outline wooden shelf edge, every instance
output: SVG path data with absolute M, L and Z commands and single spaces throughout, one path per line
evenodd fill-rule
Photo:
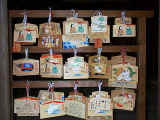
M 105 52 L 121 52 L 119 51 L 123 48 L 126 48 L 127 50 L 127 52 L 138 52 L 138 46 L 136 45 L 111 45 L 107 46 L 104 46 L 102 49 L 102 53 Z M 26 47 L 27 48 L 29 49 L 29 53 L 49 53 L 49 49 L 45 48 L 39 48 L 35 46 L 22 46 L 22 50 L 19 52 L 12 52 L 15 53 L 24 53 Z M 95 46 L 87 46 L 89 47 L 78 48 L 78 53 L 97 53 L 97 49 L 95 48 L 93 47 Z M 56 53 L 73 53 L 73 49 L 53 49 L 53 52 Z
M 129 10 L 127 11 L 126 12 L 126 16 L 139 17 L 153 17 L 154 15 L 154 10 Z M 37 18 L 41 18 L 48 17 L 48 12 L 50 11 L 46 10 L 29 10 L 27 11 L 27 15 L 28 17 Z M 70 10 L 53 10 L 52 13 L 53 13 L 53 17 L 68 17 L 72 16 L 72 11 Z M 119 17 L 121 16 L 121 12 L 123 11 L 120 10 L 104 10 L 102 11 L 103 15 L 111 17 Z M 96 12 L 98 10 L 77 10 L 78 14 L 79 12 L 79 17 L 88 17 L 93 16 Z M 9 17 L 23 17 L 24 15 L 24 10 L 9 10 L 8 15 L 9 13 Z
M 73 87 L 74 85 L 74 80 L 63 80 L 59 81 L 54 81 L 55 83 L 55 88 L 64 88 Z M 95 80 L 79 80 L 78 87 L 98 87 L 98 83 L 97 82 L 99 81 Z M 30 87 L 33 88 L 48 88 L 48 81 L 31 81 L 30 83 Z M 13 81 L 11 87 L 14 88 L 25 88 L 26 86 L 26 82 L 24 81 Z M 107 80 L 103 80 L 103 86 L 107 86 L 108 82 L 107 84 Z

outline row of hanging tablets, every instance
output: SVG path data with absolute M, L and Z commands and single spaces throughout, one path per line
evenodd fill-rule
M 110 61 L 106 56 L 102 56 L 101 53 L 102 49 L 98 47 L 98 54 L 94 56 L 89 56 L 88 63 L 84 60 L 84 57 L 78 56 L 77 55 L 77 49 L 74 49 L 75 53 L 75 56 L 68 58 L 64 65 L 63 64 L 63 58 L 61 54 L 54 54 L 52 53 L 52 49 L 50 49 L 50 54 L 46 54 L 41 56 L 40 58 L 40 62 L 39 64 L 39 60 L 28 58 L 28 53 L 26 48 L 26 58 L 19 59 L 13 61 L 13 75 L 20 76 L 40 75 L 41 77 L 46 78 L 56 78 L 73 79 L 86 79 L 90 78 L 103 79 L 108 79 L 109 83 L 109 86 L 114 87 L 120 87 L 124 86 L 128 88 L 137 88 L 138 80 L 138 68 L 136 65 L 136 59 L 135 57 L 127 56 L 126 53 L 126 49 L 122 49 L 122 52 L 120 56 L 113 56 Z
M 78 83 L 78 81 L 74 81 L 74 91 L 69 93 L 69 96 L 66 98 L 64 98 L 64 92 L 58 92 L 54 91 L 54 82 L 49 82 L 48 86 L 49 86 L 48 90 L 40 90 L 39 95 L 38 97 L 33 97 L 29 96 L 29 84 L 27 83 L 26 85 L 27 97 L 17 98 L 14 101 L 14 113 L 16 113 L 18 117 L 19 116 L 39 116 L 40 113 L 40 119 L 51 118 L 62 116 L 66 116 L 65 115 L 83 119 L 90 120 L 113 120 L 113 109 L 125 110 L 129 111 L 133 111 L 135 107 L 135 103 L 136 95 L 133 90 L 125 89 L 116 89 L 111 91 L 111 95 L 109 95 L 109 93 L 105 91 L 101 91 L 102 81 L 98 82 L 99 91 L 94 91 L 88 98 L 86 97 L 81 93 L 77 91 Z
M 14 47 L 18 46 L 19 45 L 24 44 L 26 45 L 36 43 L 36 38 L 40 38 L 38 40 L 38 47 L 43 48 L 62 48 L 62 44 L 63 42 L 63 47 L 64 49 L 71 48 L 75 48 L 84 47 L 89 45 L 89 43 L 94 43 L 98 39 L 99 39 L 104 43 L 110 43 L 110 25 L 107 24 L 107 16 L 103 16 L 101 12 L 98 12 L 98 15 L 96 16 L 91 17 L 91 26 L 89 26 L 88 21 L 86 21 L 82 18 L 78 18 L 78 13 L 73 12 L 73 17 L 67 18 L 67 20 L 63 22 L 63 36 L 61 30 L 60 23 L 51 22 L 51 10 L 49 14 L 48 22 L 43 24 L 40 24 L 39 31 L 38 33 L 38 26 L 34 24 L 27 23 L 27 17 L 25 13 L 23 23 L 17 24 L 15 24 L 14 35 Z M 132 18 L 130 17 L 125 17 L 125 12 L 122 12 L 122 17 L 120 18 L 115 18 L 115 25 L 113 25 L 113 37 L 135 37 L 136 35 L 136 25 L 132 24 Z

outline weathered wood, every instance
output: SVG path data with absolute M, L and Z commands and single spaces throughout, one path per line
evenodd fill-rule
M 55 81 L 55 88 L 62 88 L 73 87 L 74 85 L 74 80 L 58 80 L 56 81 L 55 79 L 54 83 Z M 79 80 L 78 87 L 97 87 L 98 85 L 98 84 L 97 80 Z M 48 88 L 48 81 L 31 81 L 30 83 L 30 87 L 33 88 Z M 13 81 L 12 84 L 12 88 L 25 88 L 26 86 L 26 82 L 24 81 Z M 107 86 L 107 84 L 108 84 L 106 80 L 103 81 L 103 86 Z
M 103 46 L 102 51 L 102 53 L 109 52 L 121 52 L 119 51 L 123 48 L 126 48 L 127 50 L 127 52 L 138 52 L 138 46 L 134 45 L 106 45 L 108 46 Z M 39 48 L 35 46 L 22 46 L 22 49 L 20 53 L 25 53 L 24 52 L 26 47 L 27 48 L 29 49 L 29 53 L 48 53 L 49 51 L 49 49 L 45 48 Z M 86 46 L 88 47 L 78 48 L 78 53 L 96 53 L 97 51 L 98 50 L 93 47 L 95 46 Z M 73 49 L 53 49 L 53 52 L 58 53 L 73 53 Z M 19 53 L 20 52 L 13 52 L 15 53 Z
M 0 69 L 1 67 L 0 74 L 0 119 L 3 120 L 10 120 L 10 89 L 9 72 L 9 61 L 8 44 L 8 15 L 7 4 L 7 0 L 0 0 Z
M 158 26 L 159 24 L 158 29 L 159 30 L 158 37 L 158 83 L 157 81 L 158 90 L 157 94 L 158 98 L 157 96 L 158 100 L 156 101 L 158 101 L 158 105 L 156 107 L 158 108 L 155 110 L 159 111 L 155 114 L 157 114 L 157 120 L 159 120 L 160 118 L 160 114 L 159 113 L 160 109 L 159 105 L 160 107 L 160 85 L 159 87 L 160 81 L 160 13 L 159 11 L 158 20 Z M 159 3 L 159 7 L 158 5 L 160 11 L 160 1 L 157 3 Z
M 139 17 L 138 20 L 138 42 L 139 50 L 138 55 L 139 71 L 139 75 L 138 90 L 137 101 L 136 105 L 137 107 L 136 111 L 137 117 L 136 115 L 137 119 L 135 120 L 146 120 L 146 18 L 144 17 Z
M 47 10 L 29 10 L 27 11 L 27 15 L 28 17 L 37 18 L 41 18 L 48 17 L 49 11 Z M 155 14 L 154 13 L 153 11 L 140 11 L 136 10 L 138 11 L 128 11 L 126 12 L 126 16 L 136 17 L 140 17 L 144 16 L 147 17 L 151 17 Z M 53 10 L 52 13 L 53 13 L 53 17 L 71 17 L 72 15 L 72 11 L 70 10 Z M 96 14 L 97 10 L 77 10 L 78 14 L 79 12 L 79 17 L 90 17 Z M 103 15 L 110 17 L 120 17 L 121 15 L 121 11 L 119 10 L 114 10 L 110 11 L 108 10 L 104 10 L 102 11 Z M 24 10 L 10 10 L 9 12 L 9 16 L 12 17 L 23 17 L 24 15 Z

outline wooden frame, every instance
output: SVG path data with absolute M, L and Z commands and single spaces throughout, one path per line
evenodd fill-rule
M 136 108 L 137 120 L 145 120 L 146 118 L 146 85 L 145 87 L 146 81 L 146 19 L 154 16 L 154 11 L 126 11 L 126 16 L 136 17 L 138 22 L 137 23 L 137 28 L 138 32 L 137 37 L 138 44 L 136 45 L 108 45 L 103 47 L 103 51 L 101 52 L 109 52 L 113 53 L 116 52 L 120 52 L 120 49 L 126 47 L 128 52 L 131 52 L 138 53 L 138 57 L 139 75 L 138 92 L 137 97 Z M 43 18 L 48 17 L 48 10 L 28 10 L 27 13 L 28 17 L 37 18 Z M 53 16 L 56 17 L 68 17 L 72 16 L 72 11 L 68 10 L 53 10 Z M 9 12 L 9 16 L 10 24 L 11 24 L 12 18 L 23 17 L 24 11 L 22 10 L 12 10 L 10 11 Z M 97 85 L 96 81 L 86 80 L 82 80 L 79 87 L 96 87 Z M 96 11 L 97 10 L 78 10 L 79 16 L 80 17 L 89 17 L 93 15 Z M 29 48 L 29 52 L 34 53 L 48 53 L 49 51 L 50 50 L 44 48 L 40 48 L 29 46 L 31 47 L 26 46 Z M 14 81 L 12 80 L 12 76 L 10 76 L 11 82 L 11 88 L 24 88 L 25 86 L 25 82 L 23 81 Z M 120 17 L 121 15 L 121 11 L 111 11 L 103 10 L 102 13 L 107 16 L 112 17 Z M 56 82 L 55 87 L 72 87 L 73 85 L 73 81 L 65 81 L 65 85 L 63 80 Z M 95 46 L 88 46 L 90 47 L 80 48 L 78 52 L 83 53 L 95 53 L 98 51 L 93 47 Z M 48 82 L 44 82 L 34 81 L 31 83 L 31 87 L 36 88 L 46 88 Z M 62 53 L 73 53 L 72 49 L 65 50 L 63 49 L 58 49 L 53 52 Z M 20 52 L 11 52 L 10 56 L 13 53 L 19 53 L 24 52 L 25 47 L 22 47 L 22 51 Z M 10 35 L 9 43 L 12 43 L 12 38 Z M 10 58 L 10 66 L 12 63 L 12 58 Z M 11 32 L 11 25 L 9 27 L 9 32 Z M 107 86 L 107 83 L 105 83 L 104 86 Z

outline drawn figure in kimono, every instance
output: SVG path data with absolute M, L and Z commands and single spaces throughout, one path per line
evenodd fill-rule
M 71 24 L 70 31 L 70 33 L 75 33 L 76 31 L 76 27 L 75 29 L 74 24 Z
M 131 81 L 130 72 L 128 69 L 126 69 L 118 76 L 117 80 L 120 80 L 118 81 L 122 80 Z
M 24 41 L 24 32 L 22 31 L 20 31 L 18 37 L 18 41 Z
M 84 28 L 83 28 L 82 24 L 78 26 L 78 32 L 84 33 L 82 32 L 84 32 Z
M 26 40 L 30 40 L 31 41 L 32 40 L 32 36 L 31 32 L 27 32 L 26 39 Z
M 124 35 L 123 34 L 123 30 L 122 26 L 119 26 L 118 32 L 118 36 Z
M 54 65 L 52 69 L 52 72 L 56 74 L 58 73 L 58 70 L 56 65 Z
M 127 36 L 128 35 L 132 35 L 132 30 L 130 26 L 127 26 L 126 31 Z

